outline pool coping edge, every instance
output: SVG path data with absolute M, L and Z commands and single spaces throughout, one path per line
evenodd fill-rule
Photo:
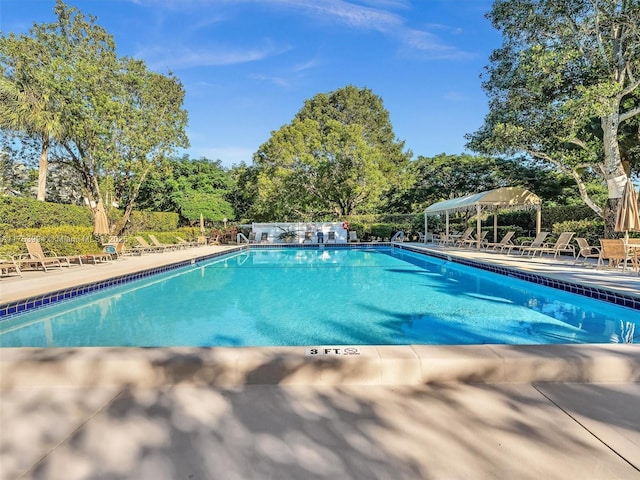
M 385 346 L 251 347 L 180 347 L 158 348 L 116 347 L 46 348 L 0 348 L 0 391 L 31 387 L 58 386 L 84 388 L 133 386 L 149 388 L 174 385 L 232 387 L 257 384 L 280 385 L 413 385 L 454 382 L 491 384 L 561 382 L 584 383 L 621 383 L 640 382 L 640 344 L 582 344 L 578 345 L 485 345 L 451 346 L 419 345 Z M 321 355 L 310 353 L 314 349 L 321 349 Z

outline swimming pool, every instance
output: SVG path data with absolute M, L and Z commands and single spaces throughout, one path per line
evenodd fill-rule
M 637 311 L 396 248 L 343 249 L 327 247 L 323 249 L 253 249 L 182 268 L 9 318 L 0 322 L 0 346 L 72 347 L 77 346 L 253 346 L 455 344 L 633 343 L 639 337 L 636 333 L 640 315 Z

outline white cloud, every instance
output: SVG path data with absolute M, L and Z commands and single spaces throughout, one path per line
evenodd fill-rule
M 440 24 L 425 24 L 426 30 L 413 28 L 408 25 L 407 15 L 410 15 L 411 3 L 407 0 L 362 0 L 358 3 L 346 0 L 184 0 L 133 0 L 148 6 L 157 5 L 167 8 L 180 8 L 184 11 L 194 7 L 214 9 L 227 8 L 240 4 L 252 4 L 264 7 L 272 11 L 276 8 L 294 10 L 307 17 L 325 24 L 339 24 L 358 29 L 376 31 L 396 40 L 400 43 L 402 52 L 406 54 L 412 49 L 426 58 L 467 58 L 469 54 L 446 42 L 427 30 L 434 30 L 445 31 L 450 34 L 460 34 L 460 29 Z M 207 60 L 207 55 L 197 54 L 190 64 L 196 65 L 197 59 L 202 59 L 204 65 L 218 65 L 242 62 L 242 53 L 249 56 L 258 52 L 232 52 L 228 55 Z M 216 21 L 221 17 L 216 17 Z
M 290 82 L 282 77 L 270 76 L 262 74 L 254 74 L 250 77 L 256 80 L 267 82 L 281 87 L 285 87 L 285 88 L 290 86 Z
M 443 42 L 439 37 L 430 32 L 409 27 L 406 18 L 391 11 L 391 9 L 408 9 L 411 5 L 405 1 L 383 0 L 370 0 L 365 2 L 372 7 L 355 4 L 344 0 L 309 1 L 305 0 L 257 0 L 261 3 L 267 3 L 280 6 L 294 8 L 310 16 L 333 23 L 338 22 L 356 28 L 378 31 L 400 42 L 404 54 L 412 50 L 427 58 L 464 58 L 470 56 L 456 47 Z M 434 28 L 456 34 L 460 33 L 460 29 L 447 26 L 431 24 Z
M 151 68 L 167 68 L 174 69 L 207 66 L 218 66 L 254 62 L 278 55 L 288 51 L 289 47 L 278 47 L 268 44 L 261 47 L 242 49 L 231 49 L 222 45 L 208 47 L 204 49 L 178 48 L 164 48 L 160 47 L 140 49 L 135 56 L 144 58 Z

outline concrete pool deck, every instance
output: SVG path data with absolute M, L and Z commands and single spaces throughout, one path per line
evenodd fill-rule
M 452 478 L 585 479 L 640 478 L 640 348 L 636 345 L 585 345 L 432 347 L 428 346 L 360 347 L 354 352 L 331 352 L 320 357 L 304 347 L 272 348 L 153 349 L 99 348 L 57 349 L 0 349 L 0 479 L 26 478 L 237 479 L 391 479 Z M 228 247 L 211 246 L 124 259 L 116 262 L 47 272 L 24 272 L 24 277 L 3 277 L 0 281 L 0 303 L 209 254 Z M 487 262 L 500 262 L 610 288 L 636 295 L 640 290 L 638 274 L 595 270 L 557 262 L 485 254 Z M 452 254 L 479 256 L 483 253 L 447 250 Z

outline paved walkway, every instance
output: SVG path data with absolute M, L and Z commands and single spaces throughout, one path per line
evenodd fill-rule
M 0 349 L 0 479 L 464 479 L 639 479 L 640 471 L 640 353 L 637 345 L 611 347 L 587 346 L 544 349 L 486 346 L 427 349 L 398 350 L 372 347 L 359 357 L 333 357 L 311 360 L 301 352 L 274 349 Z M 206 254 L 226 247 L 203 247 L 179 252 L 132 257 L 113 263 L 45 273 L 25 272 L 24 277 L 3 277 L 0 281 L 0 303 Z M 637 274 L 606 272 L 554 262 L 492 256 L 486 261 L 505 262 L 563 278 L 567 275 L 631 293 L 640 291 Z M 444 371 L 452 372 L 450 377 L 437 377 Z M 565 382 L 563 378 L 577 378 L 581 381 Z

